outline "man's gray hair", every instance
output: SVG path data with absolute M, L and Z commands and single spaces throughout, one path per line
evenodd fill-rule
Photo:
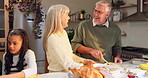
M 101 5 L 107 6 L 106 11 L 106 12 L 110 12 L 112 8 L 111 4 L 107 1 L 105 0 L 101 0 L 97 2 L 96 1 L 96 6 Z

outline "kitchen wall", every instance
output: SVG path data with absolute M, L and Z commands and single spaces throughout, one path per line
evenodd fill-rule
M 147 42 L 148 38 L 148 21 L 135 21 L 133 22 L 129 22 L 117 23 L 117 24 L 121 29 L 121 30 L 126 32 L 127 34 L 128 35 L 124 37 L 123 35 L 122 39 L 122 42 L 123 46 L 134 46 L 139 47 L 148 48 L 148 40 Z M 136 13 L 137 9 L 137 7 L 127 7 L 129 8 L 124 8 L 120 9 L 126 14 L 124 17 L 128 16 L 132 14 Z M 122 0 L 125 1 L 126 4 L 137 4 L 137 0 Z
M 139 21 L 135 22 L 131 22 L 119 23 L 116 24 L 121 28 L 122 31 L 126 32 L 127 36 L 122 36 L 122 42 L 123 46 L 134 46 L 139 47 L 148 48 L 148 40 L 147 42 L 148 38 L 148 21 Z
M 122 36 L 122 42 L 123 46 L 132 46 L 141 47 L 148 48 L 148 21 L 137 21 L 133 22 L 124 22 L 116 23 L 121 29 L 123 31 L 128 35 L 126 36 Z M 85 9 L 86 11 L 87 12 L 92 15 L 93 10 L 95 3 L 99 0 L 42 0 L 43 2 L 43 4 L 46 8 L 46 12 L 47 10 L 50 6 L 54 4 L 61 3 L 66 5 L 71 9 L 71 13 L 73 13 L 82 10 L 80 9 Z M 125 12 L 126 12 L 126 16 L 130 15 L 136 12 L 136 7 L 128 7 L 130 8 L 126 8 L 120 9 Z M 78 23 L 79 22 L 70 22 L 69 24 L 69 28 L 73 28 L 75 29 Z M 137 0 L 122 0 L 128 4 L 137 4 Z M 107 0 L 110 1 L 112 0 Z
M 93 8 L 95 7 L 95 3 L 99 0 L 42 0 L 43 7 L 44 6 L 46 6 L 46 12 L 50 6 L 56 4 L 64 4 L 68 6 L 70 9 L 72 14 L 73 13 L 77 12 L 83 9 L 85 9 L 86 12 L 91 14 L 92 16 Z

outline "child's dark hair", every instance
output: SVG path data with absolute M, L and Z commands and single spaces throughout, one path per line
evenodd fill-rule
M 9 32 L 7 38 L 7 51 L 6 49 L 7 53 L 5 55 L 5 59 L 4 57 L 5 61 L 5 69 L 4 70 L 6 74 L 10 74 L 11 70 L 10 70 L 12 66 L 13 62 L 13 54 L 10 53 L 8 49 L 8 37 L 10 36 L 19 35 L 21 37 L 22 41 L 22 45 L 20 50 L 19 59 L 19 60 L 16 67 L 17 67 L 18 71 L 22 71 L 24 69 L 24 65 L 23 64 L 25 59 L 24 58 L 25 55 L 27 50 L 29 49 L 29 39 L 27 34 L 26 31 L 25 31 L 22 29 L 14 29 L 10 31 Z

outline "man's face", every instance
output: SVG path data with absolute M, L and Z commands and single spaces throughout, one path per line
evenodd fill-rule
M 98 24 L 104 24 L 109 16 L 111 14 L 108 12 L 106 12 L 106 8 L 108 7 L 101 5 L 99 5 L 95 7 L 94 12 L 94 22 Z

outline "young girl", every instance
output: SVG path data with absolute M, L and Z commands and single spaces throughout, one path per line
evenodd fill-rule
M 7 48 L 6 52 L 7 51 L 3 56 L 3 71 L 2 69 L 3 76 L 0 76 L 0 78 L 24 78 L 29 77 L 36 74 L 37 72 L 37 68 L 35 55 L 33 51 L 29 49 L 29 40 L 26 32 L 22 29 L 15 29 L 11 31 L 10 31 L 7 38 Z

